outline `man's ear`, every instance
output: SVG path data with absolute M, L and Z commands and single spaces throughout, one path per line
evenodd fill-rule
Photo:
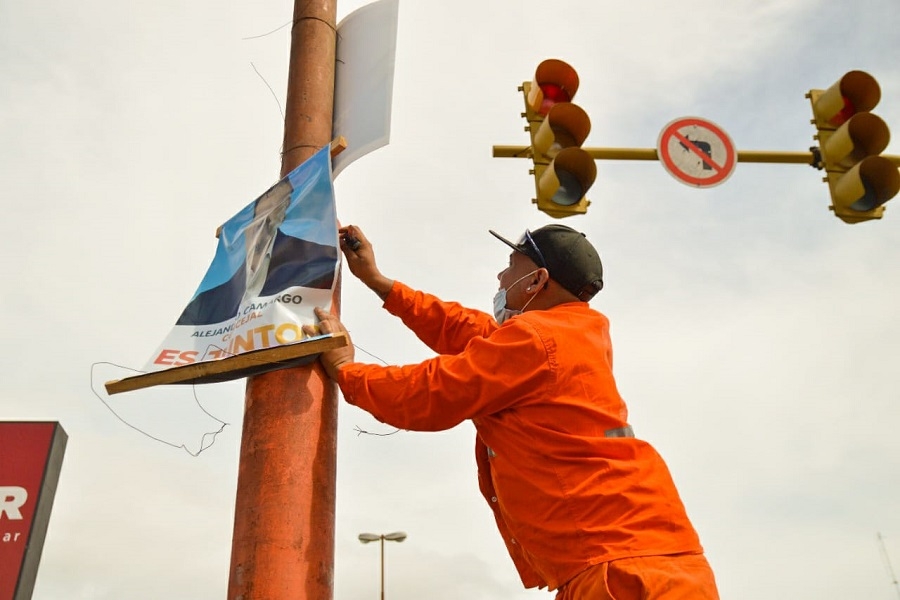
M 540 268 L 532 275 L 527 291 L 540 290 L 548 284 L 549 280 L 549 271 L 545 268 Z

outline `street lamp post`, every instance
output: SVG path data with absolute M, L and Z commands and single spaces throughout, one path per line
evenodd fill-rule
M 384 586 L 384 540 L 400 542 L 406 539 L 407 535 L 405 532 L 392 532 L 394 533 L 383 534 L 361 533 L 357 538 L 364 544 L 376 541 L 380 541 L 380 548 L 381 562 L 380 566 L 381 572 L 381 579 L 380 596 L 381 600 L 385 599 Z

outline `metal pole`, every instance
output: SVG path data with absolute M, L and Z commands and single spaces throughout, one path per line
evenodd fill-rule
M 381 591 L 380 596 L 381 600 L 384 600 L 385 596 L 384 577 L 384 548 L 385 538 L 382 534 L 380 539 L 381 549 Z
M 333 596 L 337 396 L 336 389 L 316 363 L 308 366 L 279 370 L 249 378 L 247 385 L 235 511 L 228 598 L 232 600 L 331 600 Z M 331 141 L 336 33 L 336 0 L 295 0 L 291 41 L 281 175 L 286 174 Z M 332 298 L 339 313 L 340 280 Z
M 743 151 L 737 150 L 737 162 L 768 163 L 799 164 L 814 166 L 816 157 L 812 151 L 799 152 L 787 151 Z M 649 148 L 608 148 L 584 147 L 583 149 L 593 158 L 597 160 L 659 160 L 657 149 Z M 495 145 L 493 149 L 493 157 L 508 158 L 529 158 L 532 154 L 531 146 Z M 900 155 L 881 155 L 890 160 L 900 168 Z

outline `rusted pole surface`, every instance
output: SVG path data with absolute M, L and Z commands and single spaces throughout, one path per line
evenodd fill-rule
M 316 363 L 312 366 L 280 370 L 249 378 L 247 386 L 236 499 L 228 598 L 232 600 L 331 600 L 333 596 L 337 399 L 336 389 Z M 281 175 L 286 174 L 331 141 L 336 33 L 336 0 L 295 0 L 290 56 Z M 340 282 L 334 292 L 334 307 L 339 308 Z

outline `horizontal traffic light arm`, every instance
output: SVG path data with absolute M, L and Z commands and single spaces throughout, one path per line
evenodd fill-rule
M 816 165 L 818 161 L 818 155 L 811 151 L 801 152 L 779 151 L 737 151 L 737 161 L 751 163 L 775 163 Z M 659 160 L 657 149 L 625 148 L 598 148 L 584 147 L 583 149 L 593 158 L 597 160 Z M 532 148 L 527 146 L 495 145 L 493 149 L 493 157 L 506 158 L 531 158 Z M 900 168 L 900 155 L 881 155 L 895 163 Z

